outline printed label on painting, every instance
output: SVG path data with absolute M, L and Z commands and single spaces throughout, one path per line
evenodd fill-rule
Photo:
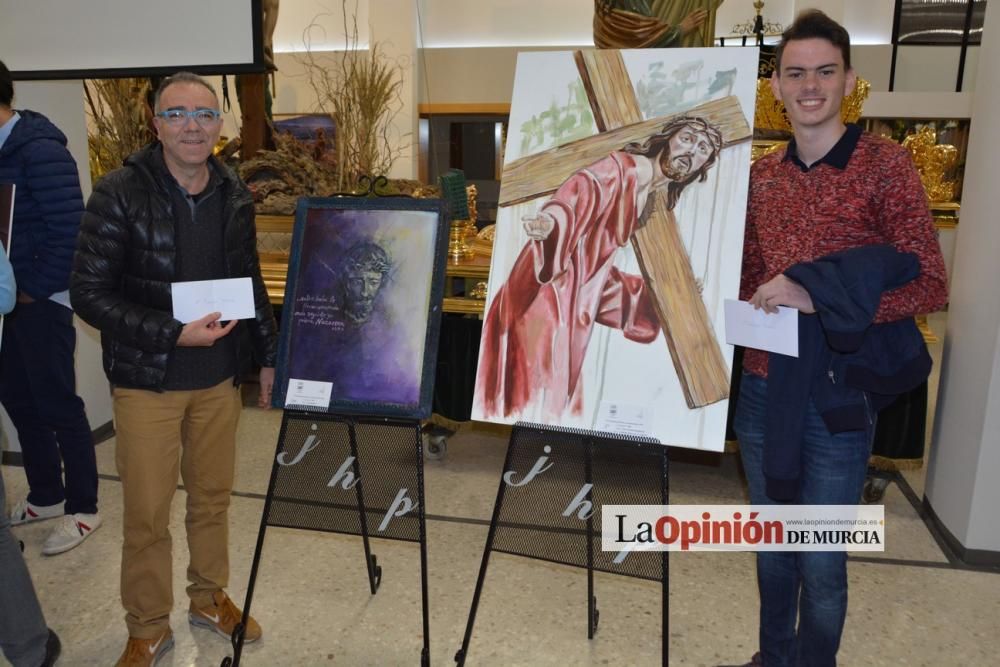
M 329 405 L 333 387 L 331 382 L 312 381 L 294 378 L 290 378 L 286 395 L 285 406 L 317 407 L 325 410 Z
M 603 401 L 600 406 L 599 416 L 596 430 L 603 432 L 643 437 L 650 437 L 650 406 L 625 403 Z

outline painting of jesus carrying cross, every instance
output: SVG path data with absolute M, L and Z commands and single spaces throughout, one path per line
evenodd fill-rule
M 503 423 L 520 421 L 648 436 L 670 445 L 719 450 L 723 446 L 732 351 L 723 338 L 723 299 L 737 296 L 742 248 L 757 63 L 753 48 L 525 53 L 519 56 L 472 418 Z M 562 106 L 552 93 L 562 86 L 569 104 Z

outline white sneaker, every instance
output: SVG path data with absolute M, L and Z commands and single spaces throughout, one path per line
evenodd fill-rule
M 43 544 L 42 553 L 46 555 L 56 555 L 67 551 L 79 545 L 94 531 L 99 528 L 102 522 L 99 514 L 85 514 L 80 513 L 71 515 L 64 515 L 58 524 Z
M 64 503 L 62 502 L 48 506 L 38 506 L 31 503 L 25 498 L 15 504 L 10 514 L 11 525 L 18 525 L 58 517 L 64 515 Z

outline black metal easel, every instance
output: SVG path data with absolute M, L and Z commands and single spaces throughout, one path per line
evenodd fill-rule
M 603 505 L 632 504 L 664 505 L 668 503 L 668 469 L 667 448 L 651 440 L 570 429 L 562 429 L 518 423 L 512 431 L 462 645 L 454 657 L 459 666 L 465 665 L 491 552 L 500 552 L 585 568 L 587 572 L 587 637 L 592 640 L 598 628 L 600 615 L 592 577 L 595 570 L 662 582 L 662 660 L 665 667 L 668 660 L 668 552 L 638 551 L 630 553 L 618 562 L 615 553 L 600 550 L 601 533 L 594 527 L 595 515 L 599 517 Z M 579 550 L 566 550 L 566 535 L 579 537 Z M 557 494 L 581 482 L 579 493 L 568 498 Z M 547 537 L 560 535 L 560 548 L 550 547 Z M 543 470 L 529 482 L 523 483 L 532 469 Z
M 383 571 L 370 547 L 371 537 L 420 542 L 420 552 L 423 638 L 421 665 L 430 666 L 428 582 L 422 440 L 419 420 L 333 415 L 285 410 L 283 417 L 254 553 L 242 618 L 232 634 L 233 656 L 223 659 L 222 667 L 239 666 L 245 637 L 245 623 L 249 617 L 267 526 L 274 526 L 361 535 L 371 595 L 377 594 Z M 412 515 L 396 516 L 384 526 L 385 518 L 393 509 L 392 502 L 415 485 L 416 495 Z M 346 456 L 352 457 L 351 470 L 353 477 L 341 485 L 329 486 L 330 475 L 339 469 Z M 402 462 L 411 465 L 381 466 L 380 461 Z M 402 474 L 404 470 L 412 473 L 412 477 Z

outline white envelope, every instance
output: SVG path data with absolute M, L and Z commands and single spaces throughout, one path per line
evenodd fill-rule
M 255 314 L 252 283 L 249 277 L 242 278 L 178 282 L 172 283 L 171 290 L 173 315 L 177 320 L 186 323 L 199 319 L 212 312 L 222 312 L 221 321 L 254 318 Z
M 748 302 L 727 299 L 724 304 L 725 314 L 726 343 L 798 357 L 798 310 L 793 308 L 778 306 L 779 313 L 768 313 L 762 309 L 757 310 Z

